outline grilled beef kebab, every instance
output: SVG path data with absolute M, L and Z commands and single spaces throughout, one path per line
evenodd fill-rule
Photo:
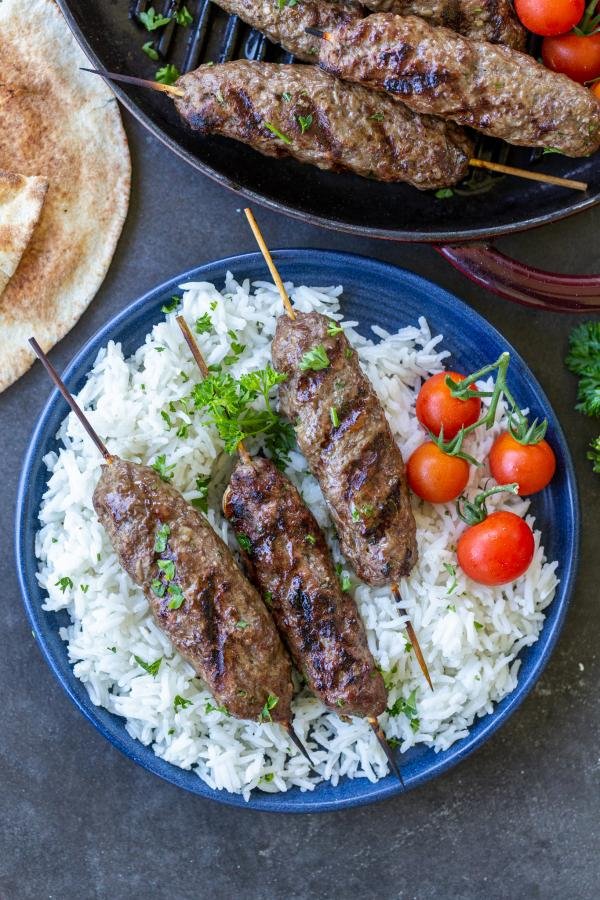
M 363 0 L 363 5 L 373 12 L 389 12 L 404 16 L 413 15 L 427 20 L 430 24 L 449 28 L 468 38 L 493 43 L 502 44 L 520 50 L 524 49 L 526 41 L 526 30 L 519 21 L 509 0 Z
M 387 697 L 383 679 L 368 648 L 365 630 L 354 600 L 348 593 L 342 592 L 325 539 L 314 517 L 291 482 L 270 460 L 258 457 L 248 461 L 240 460 L 236 465 L 223 500 L 223 510 L 240 538 L 250 579 L 257 585 L 274 618 L 277 627 L 298 669 L 306 678 L 309 687 L 327 707 L 340 714 L 354 715 L 374 719 L 386 710 Z
M 93 504 L 100 521 L 106 530 L 123 568 L 144 591 L 154 618 L 176 648 L 206 683 L 217 700 L 234 716 L 245 719 L 259 719 L 270 697 L 277 699 L 269 714 L 273 720 L 287 725 L 291 717 L 292 682 L 290 661 L 261 598 L 239 569 L 226 545 L 203 517 L 151 468 L 114 457 L 104 466 L 93 496 Z
M 294 4 L 280 4 L 273 0 L 215 0 L 220 7 L 229 14 L 236 15 L 249 25 L 265 34 L 268 39 L 281 46 L 300 60 L 307 62 L 315 61 L 319 54 L 319 40 L 304 30 L 308 27 L 326 30 L 351 21 L 364 15 L 364 8 L 353 0 L 342 2 L 338 0 L 307 0 Z
M 325 316 L 317 312 L 304 313 L 296 311 L 296 318 L 279 317 L 272 346 L 274 368 L 288 376 L 279 388 L 280 410 L 294 423 L 299 447 L 320 485 L 339 536 L 342 552 L 351 562 L 360 578 L 371 585 L 382 585 L 408 575 L 417 560 L 416 527 L 410 504 L 403 461 L 378 397 L 360 367 L 357 354 L 341 330 Z
M 374 14 L 326 33 L 322 42 L 319 62 L 323 69 L 341 78 L 389 93 L 418 113 L 440 116 L 517 145 L 554 148 L 571 157 L 587 156 L 600 147 L 600 104 L 591 91 L 563 75 L 551 71 L 527 55 L 508 48 L 479 41 L 470 41 L 446 28 L 435 28 L 415 16 L 405 17 L 389 14 Z
M 390 97 L 372 92 L 363 87 L 342 82 L 312 66 L 271 64 L 245 61 L 235 61 L 219 65 L 205 65 L 182 76 L 176 86 L 185 92 L 184 97 L 174 100 L 179 114 L 195 131 L 222 135 L 246 143 L 268 157 L 291 157 L 327 170 L 351 172 L 385 182 L 405 181 L 422 190 L 456 184 L 466 175 L 474 144 L 461 128 L 436 118 L 416 114 Z

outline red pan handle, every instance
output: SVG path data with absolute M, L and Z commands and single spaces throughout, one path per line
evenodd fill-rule
M 548 272 L 528 266 L 502 253 L 489 243 L 468 243 L 462 244 L 435 245 L 435 249 L 459 271 L 475 283 L 500 296 L 525 306 L 556 312 L 577 313 L 588 313 L 600 310 L 600 274 L 590 275 L 568 275 Z

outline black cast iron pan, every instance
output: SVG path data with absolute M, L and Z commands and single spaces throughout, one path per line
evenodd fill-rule
M 407 185 L 386 185 L 349 175 L 332 174 L 289 160 L 268 160 L 241 144 L 221 138 L 196 136 L 181 123 L 171 101 L 162 95 L 127 86 L 113 85 L 120 100 L 154 134 L 197 169 L 253 201 L 319 225 L 372 237 L 401 241 L 430 242 L 461 272 L 492 291 L 525 305 L 562 311 L 600 309 L 600 276 L 560 276 L 527 267 L 503 255 L 490 244 L 491 238 L 562 219 L 600 201 L 600 155 L 578 160 L 511 147 L 500 142 L 481 139 L 477 153 L 499 161 L 588 182 L 589 190 L 583 194 L 508 177 L 473 176 L 463 191 L 443 200 L 429 192 L 423 193 Z M 211 0 L 186 0 L 195 21 L 190 28 L 169 27 L 149 35 L 135 17 L 153 3 L 124 0 L 58 0 L 74 33 L 96 67 L 152 79 L 158 65 L 172 61 L 182 73 L 209 60 L 219 62 L 240 57 L 288 62 L 293 58 L 267 42 L 262 35 L 222 12 Z M 140 48 L 149 38 L 157 40 L 162 62 L 151 62 Z M 177 0 L 153 0 L 156 11 L 168 15 L 178 6 Z

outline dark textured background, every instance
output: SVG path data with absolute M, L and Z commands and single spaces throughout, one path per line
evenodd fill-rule
M 18 473 L 31 430 L 50 389 L 39 365 L 0 397 L 0 429 L 3 469 L 1 581 L 4 625 L 0 633 L 0 679 L 4 704 L 0 722 L 0 899 L 141 898 L 333 898 L 596 898 L 600 886 L 598 704 L 600 619 L 597 606 L 600 565 L 599 509 L 600 481 L 585 458 L 586 445 L 594 433 L 594 424 L 574 412 L 575 380 L 563 368 L 568 333 L 576 318 L 530 312 L 500 300 L 467 283 L 429 248 L 361 240 L 307 226 L 285 217 L 258 211 L 266 238 L 272 247 L 306 246 L 349 250 L 391 261 L 436 281 L 463 298 L 496 325 L 526 358 L 547 392 L 565 428 L 575 461 L 583 505 L 583 535 L 580 576 L 563 636 L 537 688 L 507 725 L 480 751 L 441 780 L 383 804 L 342 813 L 293 817 L 236 810 L 190 796 L 146 773 L 118 753 L 75 710 L 40 657 L 22 607 L 15 577 L 11 533 Z M 256 248 L 241 211 L 243 200 L 196 174 L 126 117 L 135 169 L 129 218 L 108 277 L 88 312 L 51 355 L 59 370 L 109 317 L 157 283 L 194 265 Z M 598 247 L 599 207 L 575 219 L 503 241 L 501 247 L 532 263 L 572 272 L 600 270 Z

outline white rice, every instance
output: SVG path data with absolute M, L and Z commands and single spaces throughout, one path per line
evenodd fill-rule
M 366 722 L 356 718 L 345 724 L 304 689 L 294 700 L 294 727 L 310 750 L 321 778 L 313 776 L 301 754 L 288 755 L 291 747 L 282 728 L 239 720 L 206 708 L 212 696 L 153 621 L 144 594 L 123 571 L 90 502 L 102 465 L 98 452 L 72 414 L 63 421 L 58 435 L 62 448 L 44 459 L 50 476 L 39 514 L 41 526 L 36 538 L 40 585 L 48 592 L 44 610 L 67 610 L 72 623 L 61 631 L 76 676 L 84 683 L 93 702 L 124 718 L 127 731 L 171 764 L 195 771 L 210 787 L 242 794 L 247 800 L 254 787 L 270 792 L 286 791 L 292 784 L 311 791 L 322 778 L 336 784 L 341 776 L 378 780 L 388 772 L 385 757 Z M 388 737 L 398 739 L 402 751 L 421 743 L 441 752 L 468 734 L 470 724 L 516 687 L 520 650 L 536 641 L 557 585 L 556 562 L 547 562 L 537 530 L 535 558 L 526 575 L 514 584 L 494 589 L 475 585 L 456 568 L 456 587 L 444 564 L 455 565 L 456 540 L 464 528 L 452 503 L 436 506 L 413 499 L 420 561 L 401 587 L 404 606 L 418 634 L 435 688 L 433 694 L 426 686 L 413 653 L 406 646 L 405 620 L 387 588 L 371 588 L 354 580 L 354 594 L 367 628 L 369 645 L 387 680 L 390 709 L 399 697 L 409 698 L 414 690 L 418 717 L 411 722 L 404 713 L 380 718 Z M 208 519 L 235 551 L 236 544 L 220 511 L 220 501 L 231 466 L 213 429 L 201 424 L 202 416 L 169 411 L 169 403 L 187 395 L 199 375 L 171 312 L 150 333 L 131 359 L 124 359 L 120 345 L 110 342 L 100 354 L 78 399 L 111 452 L 132 460 L 150 463 L 161 453 L 175 466 L 173 482 L 189 501 L 196 496 L 195 476 L 212 473 Z M 374 327 L 377 344 L 359 335 L 350 321 L 344 327 L 381 399 L 405 458 L 425 439 L 414 413 L 415 397 L 424 377 L 443 369 L 447 352 L 422 318 L 393 335 Z M 208 311 L 215 329 L 198 338 L 208 364 L 221 362 L 229 351 L 228 329 L 236 332 L 246 349 L 231 370 L 234 375 L 267 365 L 281 298 L 270 283 L 237 283 L 230 274 L 221 293 L 212 283 L 184 283 L 183 314 L 190 323 Z M 336 562 L 342 559 L 317 481 L 307 473 L 304 457 L 294 451 L 288 472 L 325 530 Z M 339 320 L 341 287 L 311 288 L 287 287 L 299 310 L 317 309 Z M 496 428 L 469 438 L 468 451 L 482 460 L 506 419 L 500 408 Z M 490 498 L 490 508 L 503 505 L 526 517 L 528 500 L 504 496 Z M 163 657 L 155 678 L 135 662 L 135 655 L 149 663 Z M 473 472 L 469 493 L 486 484 L 486 471 Z M 185 709 L 173 709 L 176 695 L 192 701 Z M 189 423 L 187 439 L 176 437 L 177 426 Z M 69 577 L 74 585 L 62 590 L 57 581 Z M 160 412 L 165 410 L 175 424 L 170 430 Z

